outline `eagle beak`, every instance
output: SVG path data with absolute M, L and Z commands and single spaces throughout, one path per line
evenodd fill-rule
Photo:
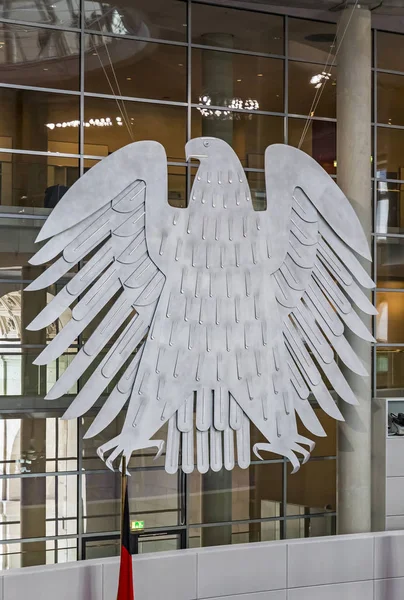
M 205 158 L 209 158 L 207 154 L 201 154 L 198 152 L 200 144 L 194 143 L 198 141 L 199 140 L 191 140 L 185 145 L 185 149 L 186 161 L 190 161 L 191 159 L 195 159 L 200 160 Z

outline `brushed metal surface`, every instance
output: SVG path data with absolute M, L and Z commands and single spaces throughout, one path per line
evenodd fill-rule
M 308 458 L 315 442 L 298 434 L 296 413 L 310 432 L 317 436 L 326 435 L 308 399 L 311 391 L 325 413 L 341 421 L 342 416 L 322 379 L 325 375 L 341 398 L 350 403 L 357 402 L 337 363 L 336 354 L 353 372 L 366 376 L 365 369 L 344 335 L 346 326 L 367 341 L 374 341 L 352 306 L 372 315 L 376 312 L 363 289 L 375 286 L 354 254 L 370 259 L 367 241 L 354 210 L 337 185 L 313 159 L 298 149 L 278 144 L 268 147 L 265 154 L 267 210 L 255 212 L 246 175 L 233 149 L 220 139 L 203 137 L 191 140 L 186 146 L 187 159 L 195 156 L 200 162 L 186 210 L 168 205 L 166 153 L 159 143 L 148 141 L 131 143 L 100 162 L 71 187 L 49 217 L 37 240 L 48 240 L 31 261 L 33 265 L 53 262 L 28 289 L 43 289 L 77 266 L 81 260 L 88 260 L 32 322 L 29 329 L 42 329 L 73 305 L 71 319 L 34 362 L 44 365 L 60 356 L 87 326 L 98 321 L 100 312 L 110 308 L 48 395 L 49 400 L 65 394 L 109 345 L 108 350 L 65 413 L 64 418 L 77 418 L 89 410 L 116 376 L 120 377 L 86 433 L 86 438 L 99 434 L 127 405 L 126 419 L 120 434 L 98 448 L 109 468 L 122 453 L 129 459 L 133 451 L 154 447 L 160 455 L 166 442 L 166 470 L 192 472 L 196 447 L 196 467 L 201 473 L 250 465 L 250 421 L 260 430 L 267 442 L 255 444 L 253 451 L 259 457 L 266 450 L 289 458 L 295 472 Z M 167 440 L 154 438 L 166 422 L 168 426 Z

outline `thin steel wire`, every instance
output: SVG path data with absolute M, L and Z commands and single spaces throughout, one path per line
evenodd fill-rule
M 305 127 L 302 133 L 301 139 L 298 148 L 300 149 L 303 143 L 320 100 L 330 75 L 331 75 L 331 71 L 335 64 L 337 57 L 345 36 L 350 24 L 355 10 L 356 10 L 359 0 L 355 0 L 355 4 L 353 5 L 351 13 L 343 33 L 341 39 L 338 43 L 335 53 L 334 58 L 330 66 L 328 71 L 326 70 L 328 65 L 328 58 L 326 64 L 323 70 L 325 73 L 325 78 L 320 88 L 317 89 L 318 94 L 315 95 L 316 101 L 313 103 L 306 122 Z M 337 29 L 334 40 L 334 45 L 337 38 L 339 25 L 338 23 Z M 348 0 L 345 1 L 345 6 L 347 6 Z M 331 48 L 333 47 L 331 45 L 330 52 L 331 54 Z

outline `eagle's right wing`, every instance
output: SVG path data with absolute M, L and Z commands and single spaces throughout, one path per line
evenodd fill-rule
M 308 400 L 311 391 L 320 406 L 329 416 L 342 421 L 343 417 L 323 380 L 324 375 L 340 398 L 351 404 L 357 404 L 357 399 L 338 363 L 337 358 L 356 374 L 365 378 L 368 373 L 346 334 L 350 330 L 359 338 L 368 342 L 375 341 L 354 307 L 369 316 L 378 314 L 368 296 L 375 284 L 356 256 L 371 260 L 368 243 L 360 221 L 349 201 L 333 180 L 315 160 L 300 150 L 289 146 L 277 144 L 267 148 L 265 156 L 265 171 L 268 206 L 263 222 L 267 237 L 271 244 L 269 266 L 282 323 L 288 373 L 294 408 L 307 429 L 316 435 L 325 434 Z M 300 451 L 292 438 L 290 448 Z M 290 454 L 291 461 L 298 467 L 297 459 Z
M 107 344 L 112 344 L 66 412 L 63 418 L 78 418 L 91 408 L 117 373 L 125 366 L 124 372 L 95 419 L 88 434 L 95 435 L 114 419 L 130 397 L 143 349 L 142 345 L 132 360 L 126 364 L 147 334 L 165 279 L 164 275 L 152 260 L 146 239 L 145 226 L 146 203 L 162 216 L 169 217 L 172 210 L 167 201 L 167 174 L 166 155 L 162 146 L 155 142 L 145 141 L 130 144 L 109 156 L 96 165 L 70 188 L 48 218 L 36 241 L 48 240 L 29 262 L 36 266 L 57 259 L 26 289 L 31 291 L 45 289 L 67 274 L 68 282 L 62 289 L 29 325 L 30 330 L 43 329 L 60 317 L 65 310 L 73 304 L 71 319 L 47 346 L 35 361 L 38 366 L 58 359 L 91 323 L 95 329 L 68 367 L 55 384 L 46 398 L 55 399 L 67 393 L 101 353 Z M 75 274 L 69 273 L 82 261 L 87 261 Z M 110 307 L 97 325 L 97 319 Z

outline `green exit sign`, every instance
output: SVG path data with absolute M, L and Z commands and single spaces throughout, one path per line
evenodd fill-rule
M 131 530 L 143 530 L 144 528 L 144 521 L 132 521 L 131 524 Z

